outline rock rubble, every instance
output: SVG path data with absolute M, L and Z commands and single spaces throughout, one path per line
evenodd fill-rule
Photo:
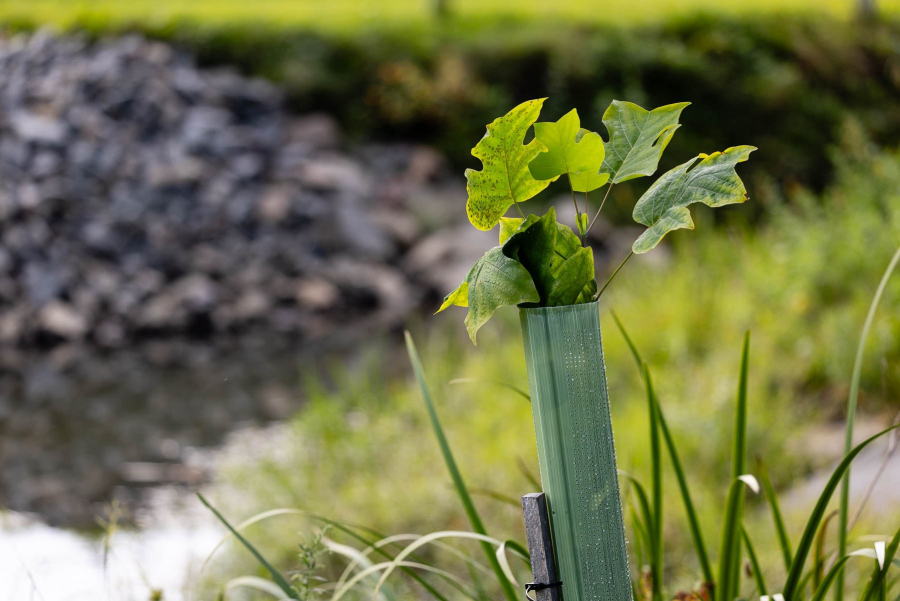
M 0 346 L 44 347 L 70 341 L 116 349 L 143 337 L 235 335 L 251 330 L 314 338 L 354 323 L 396 323 L 440 282 L 449 285 L 460 275 L 458 266 L 442 279 L 441 267 L 405 269 L 410 253 L 431 228 L 410 206 L 425 197 L 425 204 L 452 206 L 448 218 L 458 221 L 465 196 L 460 180 L 449 180 L 440 156 L 426 148 L 397 145 L 367 146 L 343 152 L 338 125 L 325 115 L 291 116 L 284 108 L 279 90 L 264 81 L 248 79 L 228 70 L 199 70 L 190 58 L 168 46 L 134 36 L 95 42 L 43 33 L 0 39 Z M 462 249 L 457 265 L 473 262 L 483 249 Z

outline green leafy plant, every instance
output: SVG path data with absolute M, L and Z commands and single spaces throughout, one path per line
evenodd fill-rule
M 745 472 L 749 401 L 747 391 L 749 375 L 749 335 L 745 336 L 738 375 L 731 466 L 732 477 L 722 503 L 723 514 L 717 571 L 711 566 L 710 549 L 704 540 L 686 474 L 652 382 L 650 371 L 618 317 L 612 316 L 632 352 L 646 388 L 651 447 L 651 494 L 637 477 L 623 472 L 620 477 L 629 485 L 623 493 L 630 502 L 636 559 L 642 569 L 640 582 L 634 583 L 636 601 L 655 601 L 673 598 L 664 581 L 665 556 L 663 547 L 664 449 L 668 452 L 704 580 L 696 591 L 674 594 L 674 598 L 707 601 L 729 601 L 767 596 L 792 601 L 809 598 L 823 600 L 851 559 L 858 557 L 877 560 L 862 590 L 860 601 L 884 597 L 900 584 L 887 573 L 900 565 L 895 559 L 900 543 L 900 529 L 889 539 L 839 556 L 837 547 L 820 555 L 834 560 L 820 580 L 815 577 L 821 561 L 810 561 L 814 540 L 826 519 L 825 511 L 852 462 L 864 448 L 898 426 L 889 427 L 855 446 L 838 464 L 812 510 L 795 551 L 791 552 L 787 532 L 783 532 L 787 566 L 783 575 L 763 574 L 751 536 L 744 522 L 744 497 L 747 490 L 766 493 L 781 536 L 777 497 L 763 469 L 759 479 Z M 331 591 L 324 597 L 336 601 L 354 594 L 389 601 L 399 597 L 398 589 L 388 586 L 388 578 L 395 573 L 406 575 L 419 594 L 439 601 L 460 598 L 482 601 L 499 598 L 515 599 L 520 581 L 515 574 L 527 569 L 528 552 L 521 543 L 491 537 L 480 516 L 453 453 L 440 420 L 415 345 L 407 333 L 407 348 L 417 383 L 448 474 L 474 532 L 452 531 L 387 536 L 369 528 L 294 509 L 271 510 L 233 527 L 203 496 L 199 497 L 272 579 L 244 575 L 229 581 L 223 589 L 223 599 L 234 588 L 249 588 L 276 598 L 307 599 L 310 591 L 300 579 L 280 573 L 247 538 L 243 531 L 262 520 L 291 515 L 302 516 L 325 526 L 303 550 L 301 573 L 309 574 L 323 548 L 346 563 L 338 579 L 319 583 L 315 591 Z M 751 584 L 742 584 L 742 546 L 748 556 Z M 339 543 L 327 536 L 329 528 L 349 538 L 356 546 Z M 477 542 L 483 554 L 460 545 Z M 436 551 L 425 556 L 417 554 L 427 546 Z M 509 557 L 523 560 L 512 566 Z
M 716 207 L 747 201 L 746 189 L 734 169 L 756 149 L 745 145 L 706 155 L 702 154 L 662 175 L 635 204 L 633 218 L 648 229 L 633 243 L 632 250 L 598 291 L 592 248 L 586 245 L 587 235 L 599 216 L 612 185 L 656 172 L 661 155 L 679 127 L 680 114 L 689 103 L 671 104 L 648 111 L 631 102 L 613 101 L 602 117 L 610 138 L 605 142 L 599 134 L 582 128 L 577 110 L 573 109 L 555 122 L 537 122 L 545 98 L 524 102 L 487 126 L 487 132 L 471 153 L 483 163 L 483 170 L 466 170 L 468 198 L 466 210 L 470 221 L 478 230 L 489 230 L 499 225 L 499 245 L 484 253 L 458 288 L 446 296 L 438 312 L 455 305 L 469 308 L 464 322 L 474 344 L 478 330 L 500 306 L 547 307 L 572 305 L 596 301 L 631 255 L 652 251 L 669 231 L 694 228 L 688 206 L 697 202 Z M 554 208 L 541 217 L 523 212 L 521 205 L 564 175 L 568 181 L 575 210 L 575 230 L 557 222 Z M 609 185 L 594 217 L 589 216 L 589 193 Z M 524 140 L 533 126 L 534 138 L 525 145 Z M 519 217 L 504 216 L 514 206 Z M 583 192 L 583 205 L 577 198 Z

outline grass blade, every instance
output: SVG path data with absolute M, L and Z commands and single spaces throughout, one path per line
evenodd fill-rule
M 714 579 L 711 564 L 695 507 L 692 500 L 686 476 L 671 433 L 658 400 L 654 396 L 660 427 L 676 477 L 685 509 L 694 546 L 705 582 L 712 583 Z M 639 369 L 644 364 L 636 347 L 615 312 L 609 310 L 619 330 L 631 351 Z
M 850 452 L 852 445 L 852 438 L 859 391 L 859 386 L 865 345 L 878 306 L 888 281 L 900 260 L 900 248 L 898 248 L 885 271 L 870 305 L 863 327 L 858 345 L 852 373 L 848 401 L 845 434 L 845 454 Z M 848 530 L 849 502 L 849 492 L 850 480 L 848 471 L 841 484 L 838 531 L 838 557 L 846 554 Z M 837 577 L 837 581 L 835 593 L 835 601 L 842 601 L 843 595 L 844 573 L 840 572 Z
M 878 438 L 898 427 L 893 426 L 876 434 L 862 442 L 851 450 L 841 461 L 826 484 L 809 519 L 793 559 L 783 591 L 784 596 L 786 601 L 794 601 L 794 596 L 797 592 L 804 566 L 812 545 L 817 530 L 824 516 L 829 502 L 835 490 L 855 457 L 869 444 Z M 842 580 L 838 573 L 836 584 L 840 584 Z
M 652 575 L 652 588 L 654 601 L 662 601 L 663 551 L 663 532 L 662 528 L 663 508 L 663 490 L 657 404 L 656 397 L 649 369 L 644 363 L 643 371 L 647 394 L 651 449 L 652 497 L 652 521 L 647 524 L 653 544 L 653 553 L 651 557 Z
M 225 583 L 222 592 L 222 598 L 224 599 L 229 591 L 240 588 L 247 588 L 262 592 L 278 600 L 283 599 L 283 591 L 277 586 L 271 582 L 262 578 L 251 576 L 242 576 L 230 580 Z
M 522 397 L 529 402 L 531 401 L 530 394 L 518 387 L 503 381 L 490 379 L 464 378 L 456 378 L 448 382 L 449 385 L 470 384 L 489 384 L 505 388 L 513 392 Z
M 522 459 L 521 457 L 517 457 L 516 462 L 518 468 L 520 472 L 533 488 L 533 492 L 542 492 L 542 485 L 538 479 L 528 467 Z
M 749 364 L 749 354 L 750 334 L 748 330 L 744 338 L 734 420 L 732 455 L 732 480 L 726 500 L 726 512 L 723 521 L 721 544 L 719 551 L 719 562 L 718 579 L 715 589 L 715 597 L 721 601 L 732 601 L 738 594 L 741 549 L 740 542 L 740 525 L 742 518 L 743 502 L 743 490 L 737 482 L 744 472 L 746 457 L 747 394 Z
M 824 577 L 825 563 L 825 543 L 827 536 L 827 529 L 830 522 L 838 513 L 836 510 L 827 515 L 823 521 L 816 538 L 815 547 L 815 556 L 812 579 L 813 583 L 813 590 L 817 590 L 823 581 Z
M 884 563 L 883 567 L 879 567 L 876 561 L 876 567 L 861 597 L 861 601 L 868 601 L 875 594 L 883 595 L 886 594 L 886 575 L 892 563 L 900 545 L 900 530 L 899 528 L 885 550 Z
M 776 493 L 769 477 L 767 469 L 761 459 L 757 459 L 758 471 L 764 494 L 771 511 L 777 534 L 786 570 L 789 570 L 791 565 L 792 552 L 790 540 L 783 519 Z
M 434 406 L 421 363 L 414 343 L 410 334 L 406 331 L 405 335 L 407 348 L 416 379 L 444 460 L 460 499 L 461 503 L 474 531 L 479 534 L 487 536 L 487 532 L 474 504 L 458 467 Z M 517 595 L 511 582 L 507 579 L 491 545 L 485 541 L 481 541 L 481 545 L 508 601 L 517 601 Z
M 746 482 L 740 479 L 735 479 L 730 484 L 726 498 L 725 513 L 723 520 L 722 533 L 719 555 L 718 578 L 715 589 L 715 598 L 719 601 L 732 601 L 737 595 L 738 583 L 740 563 L 739 547 L 741 542 L 743 493 Z
M 841 558 L 828 572 L 823 579 L 821 584 L 816 589 L 811 601 L 822 601 L 830 590 L 831 586 L 838 574 L 840 574 L 843 570 L 847 561 L 852 557 L 848 555 Z
M 745 334 L 743 345 L 737 397 L 733 435 L 732 460 L 732 479 L 736 479 L 745 473 L 746 455 L 747 402 L 747 394 L 749 362 L 750 331 Z
M 655 540 L 652 534 L 651 530 L 653 522 L 653 516 L 650 503 L 645 489 L 641 483 L 633 476 L 624 472 L 620 472 L 622 476 L 626 477 L 632 485 L 636 497 L 637 497 L 641 515 L 640 525 L 647 551 L 651 563 L 655 556 Z
M 273 580 L 280 589 L 291 599 L 299 599 L 297 593 L 284 576 L 266 560 L 258 550 L 232 526 L 216 508 L 212 506 L 202 494 L 196 493 L 199 499 L 226 527 L 244 546 L 256 559 L 261 566 L 268 571 Z
M 768 595 L 767 589 L 762 571 L 760 567 L 756 553 L 746 528 L 742 527 L 742 533 L 744 545 L 749 558 L 754 579 L 760 596 Z
M 634 533 L 634 544 L 636 563 L 639 570 L 645 563 L 644 549 L 647 545 L 647 533 L 635 508 L 635 502 L 629 503 L 629 511 L 632 522 L 632 529 Z
M 305 510 L 285 508 L 260 513 L 246 520 L 234 528 L 240 531 L 254 524 L 272 517 L 283 515 L 297 515 L 320 521 L 347 535 L 368 547 L 373 547 L 375 552 L 388 559 L 392 560 L 393 556 L 384 549 L 374 540 L 361 535 L 356 530 L 366 532 L 380 539 L 388 538 L 385 534 L 366 526 L 331 519 Z M 436 601 L 448 601 L 440 592 L 413 570 L 404 566 L 402 571 L 422 586 Z M 200 571 L 202 572 L 218 549 L 229 539 L 227 535 L 216 546 L 206 558 L 201 566 Z M 416 560 L 421 561 L 421 557 L 415 557 Z
M 636 347 L 631 338 L 627 333 L 623 325 L 614 310 L 610 309 L 610 313 L 632 354 L 639 368 L 639 370 L 644 363 Z

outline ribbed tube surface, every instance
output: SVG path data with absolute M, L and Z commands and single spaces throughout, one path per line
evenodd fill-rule
M 557 562 L 564 601 L 632 601 L 621 505 L 597 302 L 573 306 L 526 309 L 520 311 L 543 490 L 549 503 Z

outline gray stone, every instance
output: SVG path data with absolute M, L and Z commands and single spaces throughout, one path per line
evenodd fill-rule
M 10 124 L 13 130 L 19 137 L 28 142 L 45 144 L 57 146 L 62 144 L 66 139 L 69 127 L 62 121 L 35 114 L 21 109 L 11 114 L 9 118 Z

